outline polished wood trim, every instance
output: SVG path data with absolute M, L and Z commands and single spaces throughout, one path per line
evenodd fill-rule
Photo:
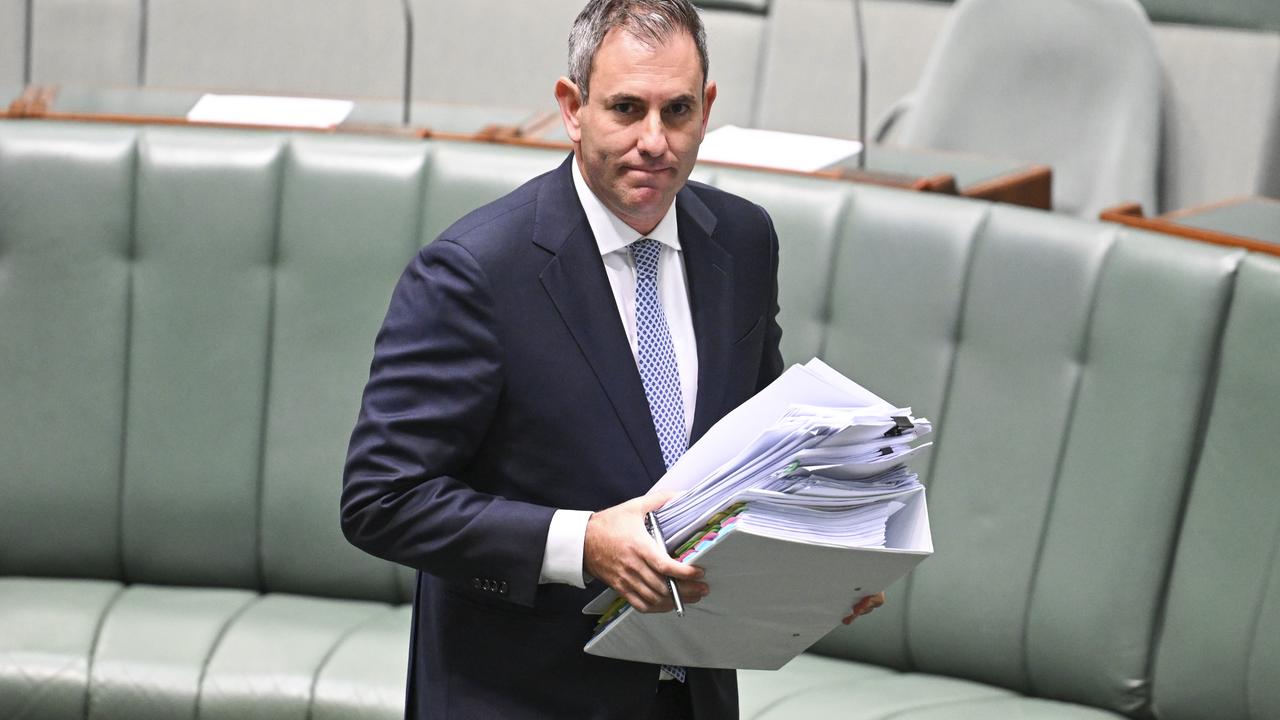
M 913 185 L 913 189 L 921 191 L 953 195 L 958 195 L 959 191 L 955 177 L 949 174 L 941 174 L 917 179 Z
M 12 101 L 5 116 L 19 118 L 32 117 L 32 112 L 31 108 L 36 104 L 40 97 L 41 89 L 39 86 L 26 86 L 20 96 Z
M 1280 200 L 1258 196 L 1237 196 L 1200 205 L 1176 210 L 1158 216 L 1168 220 L 1192 216 L 1219 209 L 1248 202 L 1262 201 L 1276 203 L 1280 203 Z
M 536 137 L 551 127 L 560 120 L 560 113 L 552 111 L 546 111 L 536 114 L 516 128 L 518 137 Z
M 910 190 L 957 195 L 954 176 L 943 174 L 923 178 L 914 176 L 838 168 L 811 172 L 718 161 L 702 161 L 710 167 L 738 169 L 797 177 L 819 178 L 872 184 Z M 558 150 L 569 152 L 573 150 L 572 144 L 566 142 L 525 136 L 505 136 L 492 138 L 493 142 L 517 146 Z
M 941 174 L 923 177 L 910 175 L 843 167 L 833 169 L 799 174 L 833 178 L 847 181 L 926 192 L 932 192 L 953 195 L 957 194 L 957 186 L 954 177 L 948 174 Z M 729 163 L 714 163 L 727 165 Z
M 1105 209 L 1100 214 L 1101 220 L 1141 229 L 1229 247 L 1237 247 L 1251 251 L 1280 256 L 1280 245 L 1242 236 L 1183 225 L 1169 219 L 1173 214 L 1157 217 L 1145 217 L 1140 205 L 1133 203 L 1128 203 Z M 1198 211 L 1203 211 L 1211 206 L 1201 206 Z M 1179 212 L 1183 216 L 1190 213 L 1185 210 Z M 1220 206 L 1224 203 L 1214 203 L 1212 206 Z M 1232 204 L 1240 199 L 1232 199 Z
M 1033 165 L 1023 170 L 973 184 L 961 190 L 960 194 L 967 197 L 1024 206 L 1046 210 L 1052 210 L 1052 172 L 1050 167 L 1043 165 Z
M 39 115 L 26 115 L 31 119 L 58 121 L 136 125 L 147 125 L 256 130 L 280 132 L 304 132 L 320 134 L 345 134 L 378 135 L 422 139 L 430 136 L 429 130 L 418 128 L 402 128 L 395 126 L 369 125 L 358 125 L 330 127 L 288 126 L 262 124 L 190 121 L 183 117 L 101 113 L 76 113 L 46 112 Z
M 1140 203 L 1132 202 L 1128 202 L 1102 210 L 1102 215 L 1106 215 L 1134 217 L 1143 217 L 1143 211 Z
M 184 117 L 115 113 L 95 113 L 50 111 L 58 90 L 57 86 L 29 87 L 9 111 L 16 116 L 65 121 L 261 130 L 280 132 L 304 132 L 328 134 L 349 133 L 413 138 L 496 143 L 569 152 L 574 148 L 565 141 L 541 139 L 538 135 L 560 118 L 557 112 L 540 113 L 519 126 L 487 125 L 475 133 L 463 133 L 435 131 L 427 127 L 407 128 L 396 126 L 357 124 L 343 124 L 330 128 L 215 122 L 193 122 Z M 1050 174 L 1048 167 L 1037 166 L 970 187 L 961 193 L 953 175 L 944 173 L 924 177 L 846 168 L 839 168 L 809 172 L 734 163 L 707 161 L 709 166 L 739 169 L 798 177 L 811 177 L 862 183 L 909 190 L 953 195 L 962 194 L 978 198 L 1047 208 Z

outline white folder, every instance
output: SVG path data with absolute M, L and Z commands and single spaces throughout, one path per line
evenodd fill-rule
M 672 612 L 646 614 L 629 607 L 585 645 L 586 653 L 634 661 L 695 667 L 773 670 L 781 667 L 836 627 L 859 598 L 881 592 L 933 552 L 924 491 L 922 487 L 889 522 L 886 548 L 859 548 L 768 537 L 747 528 L 737 529 L 718 540 L 693 562 L 703 568 L 711 593 L 699 603 L 686 604 L 683 619 Z

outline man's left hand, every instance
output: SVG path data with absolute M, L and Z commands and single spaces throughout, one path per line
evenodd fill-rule
M 885 600 L 885 596 L 883 592 L 873 595 L 867 596 L 858 601 L 852 608 L 851 613 L 842 619 L 843 625 L 849 625 L 858 617 L 869 613 L 884 604 Z

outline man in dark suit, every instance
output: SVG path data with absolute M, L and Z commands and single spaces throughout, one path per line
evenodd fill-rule
M 764 209 L 711 187 L 687 183 L 717 90 L 708 80 L 704 32 L 696 11 L 687 0 L 592 0 L 576 20 L 570 40 L 570 72 L 555 88 L 574 153 L 562 166 L 463 218 L 417 254 L 399 281 L 381 332 L 346 464 L 341 516 L 347 538 L 365 551 L 417 568 L 407 718 L 733 718 L 738 714 L 733 671 L 671 668 L 600 658 L 582 652 L 595 620 L 579 612 L 607 584 L 644 612 L 665 612 L 673 606 L 664 578 L 676 577 L 687 603 L 708 593 L 700 571 L 659 553 L 644 528 L 643 514 L 667 498 L 645 494 L 689 443 L 780 373 L 776 234 Z

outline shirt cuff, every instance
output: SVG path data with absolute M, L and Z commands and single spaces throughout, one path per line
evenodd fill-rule
M 566 584 L 581 588 L 585 588 L 583 561 L 583 554 L 587 522 L 592 513 L 588 511 L 558 509 L 554 513 L 549 526 L 539 581 L 543 584 L 554 583 Z

